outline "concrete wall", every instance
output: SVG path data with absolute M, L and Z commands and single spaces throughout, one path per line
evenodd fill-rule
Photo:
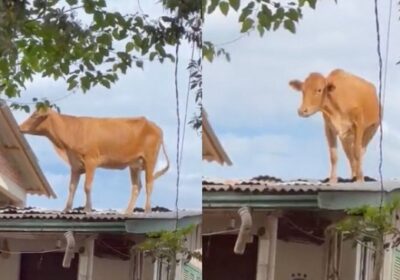
M 350 280 L 355 279 L 356 273 L 356 265 L 357 251 L 356 247 L 353 247 L 352 241 L 346 241 L 343 243 L 342 250 L 341 273 L 342 280 L 343 279 L 348 279 Z
M 4 258 L 0 255 L 0 270 L 1 274 L 0 278 L 6 280 L 19 280 L 20 262 L 20 256 L 18 255 L 12 255 L 8 258 Z
M 115 260 L 113 259 L 100 258 L 94 257 L 93 275 L 93 279 L 100 280 L 108 280 L 112 279 L 125 280 L 130 280 L 129 277 L 130 270 L 129 265 L 130 265 L 130 261 Z
M 324 257 L 323 246 L 290 242 L 278 241 L 277 246 L 276 264 L 275 279 L 280 280 L 288 280 L 293 279 L 291 275 L 299 273 L 302 275 L 307 274 L 307 280 L 319 280 L 323 279 L 324 268 L 323 263 Z

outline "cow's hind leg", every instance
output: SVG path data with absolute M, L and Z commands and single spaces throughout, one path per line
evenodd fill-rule
M 72 208 L 74 197 L 80 177 L 80 173 L 77 171 L 71 170 L 71 174 L 69 188 L 69 192 L 68 197 L 65 208 L 63 211 L 64 212 L 68 212 Z
M 142 187 L 140 177 L 140 169 L 134 167 L 130 167 L 130 172 L 132 187 L 130 200 L 128 206 L 125 211 L 125 214 L 129 214 L 133 212 L 139 194 Z
M 84 189 L 86 196 L 86 203 L 84 209 L 85 212 L 91 212 L 92 210 L 91 191 L 95 168 L 91 166 L 85 166 L 86 172 L 85 180 Z
M 146 187 L 146 193 L 145 212 L 147 213 L 151 212 L 151 197 L 153 189 L 154 179 L 154 171 L 156 163 L 157 158 L 152 158 L 146 160 L 145 167 Z
M 364 155 L 366 151 L 367 146 L 375 134 L 379 126 L 379 124 L 375 124 L 370 126 L 369 126 L 364 132 L 362 144 L 362 155 Z

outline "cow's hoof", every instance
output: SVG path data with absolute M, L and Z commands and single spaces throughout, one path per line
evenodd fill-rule
M 334 177 L 329 179 L 329 184 L 336 184 L 338 181 L 337 177 Z
M 71 208 L 65 208 L 60 212 L 65 213 L 67 213 L 71 211 Z
M 126 209 L 124 212 L 125 215 L 129 215 L 133 213 L 133 210 L 129 209 Z
M 152 212 L 151 208 L 146 208 L 145 211 L 145 213 L 151 213 Z
M 92 211 L 92 209 L 90 208 L 85 207 L 83 210 L 83 212 L 87 213 L 91 213 Z

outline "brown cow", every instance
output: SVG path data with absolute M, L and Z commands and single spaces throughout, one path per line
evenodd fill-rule
M 298 114 L 302 117 L 308 117 L 320 111 L 323 115 L 325 127 L 325 132 L 328 142 L 331 166 L 329 180 L 332 183 L 337 182 L 336 168 L 337 160 L 337 137 L 338 135 L 350 164 L 352 175 L 359 182 L 363 182 L 362 163 L 362 158 L 366 150 L 368 144 L 374 135 L 379 125 L 379 104 L 374 85 L 363 79 L 339 69 L 331 72 L 326 78 L 322 75 L 318 73 L 311 73 L 304 82 L 293 80 L 289 82 L 291 87 L 303 93 L 303 101 L 301 106 L 298 110 Z
M 86 202 L 84 210 L 89 213 L 92 209 L 91 196 L 91 187 L 95 169 L 99 167 L 114 169 L 123 169 L 129 166 L 132 182 L 132 191 L 129 203 L 125 213 L 132 213 L 141 188 L 140 175 L 141 170 L 145 170 L 146 188 L 146 195 L 145 212 L 151 212 L 150 199 L 153 188 L 153 181 L 165 173 L 169 167 L 169 161 L 165 150 L 162 131 L 157 125 L 143 117 L 135 118 L 104 118 L 78 117 L 59 114 L 52 109 L 35 111 L 25 122 L 20 125 L 21 132 L 36 135 L 46 136 L 53 144 L 56 151 L 71 167 L 71 175 L 68 198 L 64 212 L 71 209 L 75 193 L 81 174 L 86 173 L 84 188 L 86 195 Z M 168 164 L 165 168 L 153 174 L 159 153 L 161 145 Z

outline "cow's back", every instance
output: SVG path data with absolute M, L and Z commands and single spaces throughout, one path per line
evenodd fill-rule
M 141 157 L 145 157 L 148 148 L 159 142 L 162 136 L 162 132 L 160 128 L 152 122 L 143 117 L 135 118 L 103 118 L 81 117 L 75 117 L 71 118 L 66 116 L 65 120 L 69 123 L 69 126 L 78 126 L 80 131 L 79 135 L 72 135 L 75 143 L 73 149 L 78 154 L 87 158 L 91 158 L 101 166 L 111 168 L 123 168 L 129 165 L 129 163 Z
M 331 93 L 334 99 L 338 104 L 341 110 L 346 113 L 350 112 L 356 108 L 360 108 L 360 109 L 364 116 L 365 126 L 379 122 L 379 104 L 376 92 L 375 86 L 364 79 L 339 69 L 338 69 L 331 72 L 327 78 L 328 82 L 335 86 L 335 90 Z

